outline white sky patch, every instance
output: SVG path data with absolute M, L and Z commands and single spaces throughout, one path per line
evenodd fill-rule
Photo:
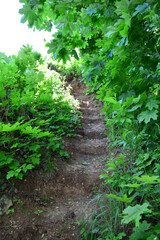
M 24 24 L 20 22 L 22 15 L 18 13 L 20 8 L 22 8 L 22 4 L 17 0 L 0 0 L 0 52 L 4 52 L 7 56 L 14 54 L 17 54 L 21 47 L 28 44 L 32 46 L 33 46 L 33 50 L 40 52 L 43 56 L 47 56 L 47 48 L 45 48 L 45 44 L 44 39 L 46 39 L 46 41 L 50 41 L 52 38 L 52 34 L 57 30 L 53 29 L 51 34 L 51 32 L 39 31 L 32 31 L 34 30 L 28 28 L 26 23 Z

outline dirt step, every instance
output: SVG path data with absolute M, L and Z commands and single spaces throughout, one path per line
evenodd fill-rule
M 94 109 L 94 106 L 97 110 L 97 107 L 101 107 L 102 109 L 102 106 L 98 104 L 97 100 L 93 101 L 89 101 L 84 99 L 85 100 L 81 100 L 80 104 L 80 108 L 89 108 L 93 107 Z
M 44 198 L 45 196 L 46 195 L 53 196 L 54 200 L 57 201 L 56 198 L 59 201 L 67 196 L 81 196 L 91 193 L 93 190 L 93 181 L 91 181 L 90 176 L 82 164 L 81 166 L 77 164 L 77 166 L 71 167 L 68 164 L 68 167 L 64 169 L 66 171 L 65 172 L 58 176 L 55 180 L 54 182 L 52 179 L 52 182 L 49 181 L 46 186 L 47 188 L 49 185 L 49 192 L 44 192 Z M 97 176 L 98 178 L 99 180 L 99 176 Z
M 102 161 L 102 155 L 101 158 L 99 156 L 95 156 L 95 160 L 94 161 L 92 160 L 88 161 L 85 157 L 83 158 L 82 159 L 80 155 L 78 155 L 78 160 L 76 165 L 74 165 L 70 168 L 67 171 L 71 173 L 72 175 L 72 172 L 76 172 L 81 171 L 86 177 L 86 181 L 82 180 L 81 184 L 82 184 L 81 186 L 83 190 L 84 195 L 86 192 L 91 193 L 92 193 L 95 187 L 96 190 L 102 181 L 99 176 L 104 172 L 105 171 L 103 171 L 105 163 L 104 159 L 106 159 L 106 158 L 105 154 Z M 80 189 L 78 190 L 80 190 L 79 192 L 82 190 Z M 78 172 L 77 175 L 79 176 Z M 94 184 L 94 187 L 93 186 Z
M 89 108 L 90 104 L 90 102 L 85 100 L 82 100 L 80 104 L 80 108 Z
M 83 130 L 80 129 L 77 133 L 84 139 L 102 139 L 106 137 L 107 136 L 103 133 L 98 131 L 99 130 L 91 132 L 88 128 L 88 131 L 87 129 Z
M 95 115 L 88 117 L 84 117 L 83 115 L 82 119 L 82 123 L 95 123 L 96 124 L 100 122 L 103 123 L 103 116 L 99 115 Z
M 85 136 L 90 139 L 92 138 L 93 139 L 101 139 L 106 137 L 105 133 L 104 135 L 105 131 L 105 127 L 102 121 L 98 123 L 84 123 L 83 126 L 84 130 L 82 131 L 81 132 L 82 135 Z
M 66 222 L 69 220 L 73 220 L 75 221 L 83 217 L 84 211 L 85 208 L 88 202 L 90 202 L 91 198 L 91 195 L 86 195 L 84 196 L 78 196 L 65 198 L 65 201 L 58 203 L 54 206 L 52 206 L 45 210 L 45 214 L 44 212 L 45 217 L 45 221 L 46 223 L 49 222 L 54 223 L 54 224 L 60 221 L 62 222 Z M 78 219 L 77 217 L 78 215 Z
M 75 153 L 75 152 L 79 152 L 80 154 L 93 155 L 103 154 L 107 151 L 107 147 L 106 145 L 107 139 L 105 138 L 101 138 L 103 139 L 84 139 L 80 140 L 82 141 L 76 140 L 73 142 L 69 142 L 65 143 L 66 149 L 70 150 L 70 152 Z
M 90 108 L 80 108 L 79 110 L 82 112 L 83 116 L 84 117 L 98 116 L 97 115 L 99 116 L 100 114 L 99 115 L 97 109 L 98 111 L 98 109 L 94 107 Z
M 71 170 L 72 168 L 72 167 L 76 169 L 77 167 L 77 165 L 81 165 L 81 169 L 82 169 L 83 163 L 87 163 L 89 164 L 87 166 L 92 165 L 96 170 L 99 167 L 100 170 L 102 165 L 104 168 L 104 163 L 106 163 L 106 159 L 108 159 L 108 150 L 107 150 L 99 156 L 95 155 L 88 155 L 81 153 L 77 152 L 73 153 L 72 152 L 69 160 L 69 164 L 70 162 L 72 163 L 71 166 L 72 164 Z M 86 168 L 86 165 L 84 164 L 85 168 Z M 76 165 L 75 163 L 76 161 Z M 68 170 L 69 172 L 69 169 Z
M 86 100 L 87 102 L 87 100 L 91 102 L 92 100 L 93 102 L 92 97 L 93 99 L 94 95 L 85 95 L 84 92 L 80 92 L 82 93 L 78 92 L 80 93 L 73 92 L 74 97 L 80 101 L 81 103 L 82 100 Z

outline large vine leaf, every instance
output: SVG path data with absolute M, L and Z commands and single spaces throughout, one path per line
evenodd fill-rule
M 24 23 L 27 21 L 28 21 L 29 25 L 29 27 L 33 27 L 34 23 L 34 22 L 37 18 L 37 16 L 34 11 L 33 12 L 29 4 L 25 5 L 23 5 L 23 8 L 19 10 L 19 13 L 24 14 L 21 19 L 21 22 Z
M 143 120 L 146 124 L 150 122 L 151 119 L 156 120 L 157 120 L 158 114 L 157 115 L 158 111 L 156 110 L 147 110 L 142 112 L 138 115 L 138 119 L 139 123 L 143 122 Z
M 142 218 L 142 214 L 147 213 L 153 212 L 152 211 L 148 209 L 149 203 L 143 203 L 145 204 L 141 205 L 138 204 L 133 207 L 129 206 L 126 209 L 125 208 L 123 212 L 124 216 L 122 220 L 122 223 L 126 223 L 127 224 L 133 221 L 135 221 L 136 227 L 138 227 L 140 223 L 140 219 Z
M 152 99 L 146 104 L 146 106 L 149 110 L 153 110 L 154 108 L 158 109 L 159 106 L 158 105 L 159 101 Z
M 133 230 L 134 232 L 130 237 L 129 239 L 132 240 L 136 240 L 134 239 L 139 240 L 146 239 L 148 237 L 148 233 L 146 232 L 150 227 L 151 224 L 148 224 L 147 221 L 143 221 L 143 222 L 139 224 L 139 227 L 135 227 Z

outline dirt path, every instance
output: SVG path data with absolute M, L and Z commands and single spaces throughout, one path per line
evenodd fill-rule
M 66 148 L 70 155 L 69 161 L 65 162 L 60 160 L 56 163 L 59 170 L 56 175 L 52 173 L 39 170 L 35 170 L 33 174 L 27 178 L 22 184 L 17 184 L 12 198 L 17 199 L 13 207 L 15 212 L 0 218 L 0 239 L 3 240 L 37 240 L 41 239 L 50 240 L 80 240 L 79 229 L 76 222 L 84 216 L 84 214 L 88 214 L 85 210 L 86 205 L 95 196 L 95 191 L 99 189 L 100 180 L 99 176 L 108 154 L 107 145 L 107 138 L 104 133 L 105 129 L 103 119 L 100 115 L 102 105 L 97 101 L 93 101 L 91 95 L 87 96 L 84 93 L 86 89 L 83 83 L 70 82 L 71 84 L 75 98 L 80 101 L 80 111 L 82 111 L 83 130 L 78 130 L 79 136 L 72 138 L 66 139 Z

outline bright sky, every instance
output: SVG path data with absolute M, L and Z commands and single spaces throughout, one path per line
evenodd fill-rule
M 43 54 L 43 55 L 47 55 L 47 48 L 44 47 L 45 44 L 43 40 L 45 39 L 48 41 L 53 38 L 51 37 L 55 30 L 53 29 L 52 33 L 43 31 L 40 32 L 36 30 L 34 33 L 32 29 L 28 29 L 27 24 L 20 23 L 20 20 L 22 16 L 18 12 L 22 5 L 18 0 L 0 0 L 0 52 L 4 52 L 7 56 L 14 54 L 18 54 L 17 53 L 23 45 L 27 45 L 28 44 L 33 46 L 33 50 L 35 50 Z

